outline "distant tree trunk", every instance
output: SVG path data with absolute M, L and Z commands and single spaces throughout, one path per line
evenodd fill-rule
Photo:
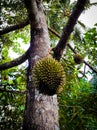
M 50 46 L 49 35 L 48 36 L 48 31 L 44 14 L 42 10 L 42 9 L 39 8 L 38 19 L 39 17 L 39 23 L 37 23 L 31 22 L 31 39 L 29 53 L 29 57 L 28 61 L 29 67 L 28 65 L 27 82 L 27 93 L 26 98 L 25 111 L 24 115 L 23 130 L 59 130 L 58 111 L 57 95 L 52 96 L 42 95 L 44 94 L 39 94 L 38 90 L 35 89 L 33 83 L 32 70 L 34 65 L 40 58 L 44 57 L 48 54 Z

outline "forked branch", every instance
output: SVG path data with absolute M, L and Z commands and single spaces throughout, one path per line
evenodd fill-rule
M 66 25 L 63 29 L 63 32 L 61 37 L 56 47 L 53 49 L 54 53 L 54 58 L 56 58 L 57 60 L 61 60 L 60 59 L 67 44 L 67 42 L 71 33 L 72 32 L 77 21 L 80 15 L 84 9 L 84 8 L 86 4 L 87 0 L 78 0 L 72 12 Z
M 53 34 L 59 38 L 61 37 L 57 32 L 49 27 L 48 26 L 48 30 L 53 33 Z M 97 73 L 97 70 L 84 60 L 84 64 L 86 65 L 92 70 L 96 73 Z M 71 51 L 76 54 L 79 53 L 75 50 L 73 48 L 68 42 L 67 45 L 71 50 Z

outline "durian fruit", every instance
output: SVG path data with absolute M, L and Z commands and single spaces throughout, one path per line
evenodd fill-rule
M 70 16 L 70 11 L 71 10 L 67 9 L 64 11 L 64 15 L 68 17 Z
M 83 63 L 83 57 L 79 54 L 75 54 L 74 56 L 74 60 L 76 64 L 78 64 Z
M 57 61 L 54 59 L 50 57 L 46 57 L 41 59 L 34 65 L 33 69 L 32 74 L 33 72 L 33 77 L 34 85 L 39 91 L 41 93 L 48 95 L 53 95 L 61 92 L 62 91 L 66 81 L 65 73 L 63 68 L 61 64 Z

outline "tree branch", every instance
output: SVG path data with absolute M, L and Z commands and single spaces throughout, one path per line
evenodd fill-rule
M 61 38 L 61 36 L 54 30 L 49 27 L 48 26 L 48 30 L 58 37 L 59 38 Z M 90 65 L 84 60 L 84 64 L 85 64 L 92 70 L 96 73 L 97 73 L 97 70 Z M 75 50 L 73 48 L 69 43 L 65 44 L 71 49 L 73 53 L 77 54 L 78 52 Z
M 48 30 L 54 34 L 59 38 L 61 38 L 61 37 L 56 31 L 49 27 L 48 26 Z
M 97 70 L 90 65 L 89 66 L 89 62 L 88 64 L 84 59 L 85 66 L 86 65 L 92 70 L 96 73 L 97 73 Z M 77 54 L 77 50 L 76 52 L 68 42 L 67 46 L 76 54 Z
M 15 25 L 11 26 L 8 27 L 2 30 L 0 30 L 0 35 L 3 35 L 12 31 L 20 29 L 24 27 L 29 24 L 29 20 L 27 18 L 26 20 Z
M 97 70 L 91 66 L 90 67 L 89 63 L 87 63 L 84 59 L 84 63 L 92 70 L 96 73 L 97 73 Z
M 78 19 L 78 18 L 84 9 L 84 7 L 86 3 L 87 0 L 78 0 L 73 10 L 71 15 L 70 16 L 68 21 L 66 25 L 63 29 L 63 32 L 61 37 L 56 47 L 53 49 L 54 53 L 54 58 L 57 58 L 55 59 L 60 60 L 61 57 L 65 48 L 70 35 L 73 30 L 74 27 Z
M 31 27 L 35 27 L 33 28 L 37 27 L 37 26 L 40 21 L 39 17 L 38 16 L 38 2 L 42 2 L 38 0 L 39 1 L 33 0 L 24 0 L 26 8 L 27 8 L 29 18 Z
M 27 60 L 29 54 L 27 53 L 29 53 L 29 49 L 25 52 L 26 53 L 21 56 L 9 62 L 2 64 L 0 64 L 0 70 L 3 70 L 8 69 L 15 66 L 19 65 L 25 61 Z M 2 30 L 0 30 L 0 35 L 2 35 L 10 32 L 15 30 L 20 29 L 24 27 L 29 24 L 29 20 L 27 18 L 26 20 L 22 22 L 12 26 L 6 28 Z
M 0 64 L 0 70 L 3 70 L 8 69 L 15 66 L 19 65 L 25 61 L 26 61 L 29 55 L 29 48 L 23 55 L 9 62 L 2 64 Z
M 83 62 L 91 69 L 96 73 L 97 73 L 97 70 L 90 65 L 84 60 Z M 67 46 L 76 54 L 77 54 L 77 50 L 76 52 L 68 42 Z

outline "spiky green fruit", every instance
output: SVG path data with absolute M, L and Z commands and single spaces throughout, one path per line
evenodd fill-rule
M 47 58 L 43 58 L 36 63 L 33 68 L 33 77 L 34 85 L 39 91 L 41 93 L 49 95 L 53 95 L 61 92 L 62 91 L 66 81 L 65 73 L 63 68 L 61 64 L 57 61 L 54 59 L 50 57 L 45 57 Z
M 76 64 L 81 64 L 83 61 L 83 57 L 79 54 L 75 54 L 74 56 L 74 60 Z

